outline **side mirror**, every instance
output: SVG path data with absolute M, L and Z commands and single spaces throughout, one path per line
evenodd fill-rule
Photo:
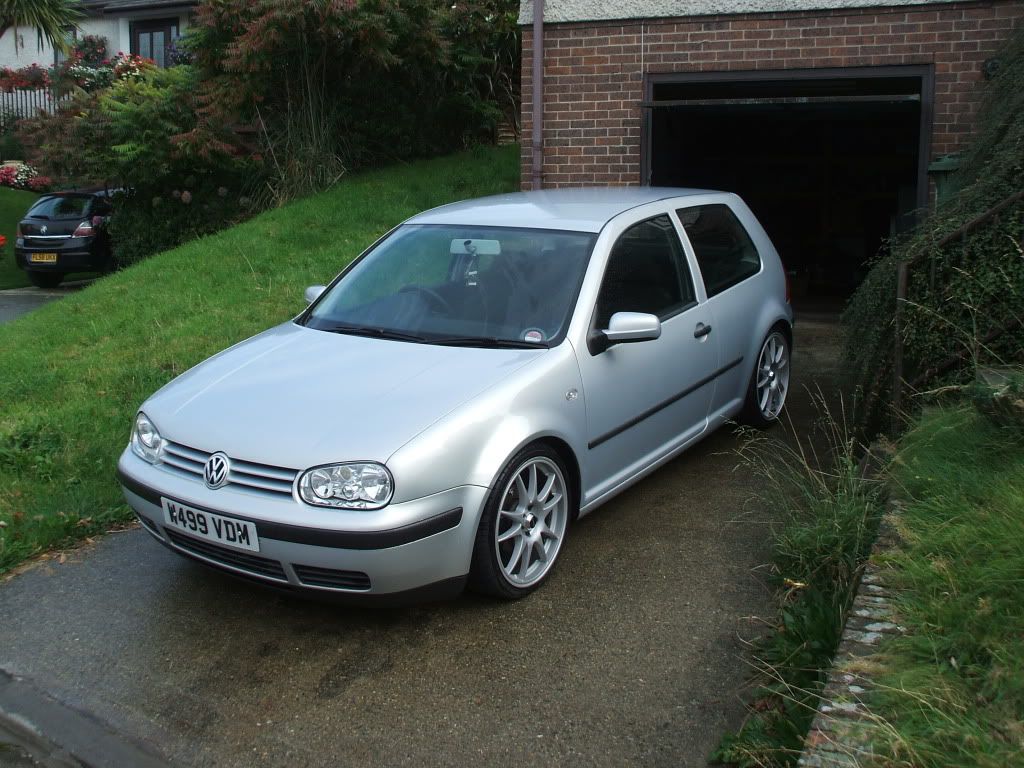
M 589 349 L 594 354 L 598 354 L 619 343 L 633 343 L 658 339 L 661 334 L 661 323 L 656 315 L 646 313 L 628 312 L 617 312 L 610 317 L 609 326 L 606 330 L 593 332 L 588 340 Z
M 311 304 L 326 290 L 326 286 L 322 285 L 314 285 L 306 288 L 304 294 L 307 304 Z

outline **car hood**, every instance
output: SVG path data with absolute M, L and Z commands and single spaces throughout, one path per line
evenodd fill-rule
M 334 461 L 363 460 L 386 461 L 391 454 L 437 420 L 539 356 L 546 350 L 511 350 L 437 346 L 337 334 L 305 328 L 290 322 L 240 343 L 191 369 L 154 394 L 142 407 L 166 439 L 208 452 L 223 451 L 233 458 L 298 469 Z

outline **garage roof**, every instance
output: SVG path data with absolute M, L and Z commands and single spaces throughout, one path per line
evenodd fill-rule
M 817 10 L 872 7 L 892 7 L 957 2 L 957 0 L 857 0 L 545 0 L 545 22 L 570 22 L 653 18 Z M 521 0 L 519 24 L 532 24 L 533 0 Z
M 647 203 L 673 198 L 709 194 L 721 194 L 698 189 L 658 187 L 624 187 L 596 188 L 565 188 L 506 194 L 453 203 L 421 213 L 405 223 L 415 224 L 442 224 L 523 227 L 570 231 L 599 232 L 609 220 L 623 212 Z

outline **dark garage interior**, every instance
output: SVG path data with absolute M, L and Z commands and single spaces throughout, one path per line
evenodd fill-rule
M 745 199 L 768 231 L 789 272 L 794 304 L 798 307 L 839 306 L 855 288 L 887 238 L 912 224 L 914 212 L 926 203 L 919 194 L 925 175 L 920 160 L 928 154 L 921 145 L 923 76 L 848 76 L 799 79 L 717 80 L 713 77 L 656 75 L 648 85 L 648 145 L 644 160 L 650 185 L 696 187 L 733 191 Z

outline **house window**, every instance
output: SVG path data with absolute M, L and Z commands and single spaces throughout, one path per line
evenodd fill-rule
M 156 19 L 132 22 L 130 26 L 131 53 L 152 59 L 160 67 L 169 66 L 167 51 L 169 45 L 179 38 L 178 21 L 177 17 L 168 19 Z
M 77 37 L 78 29 L 74 27 L 70 27 L 65 29 L 64 37 L 69 49 L 77 42 Z M 54 48 L 54 65 L 57 66 L 64 62 L 67 58 L 67 54 L 61 50 Z

